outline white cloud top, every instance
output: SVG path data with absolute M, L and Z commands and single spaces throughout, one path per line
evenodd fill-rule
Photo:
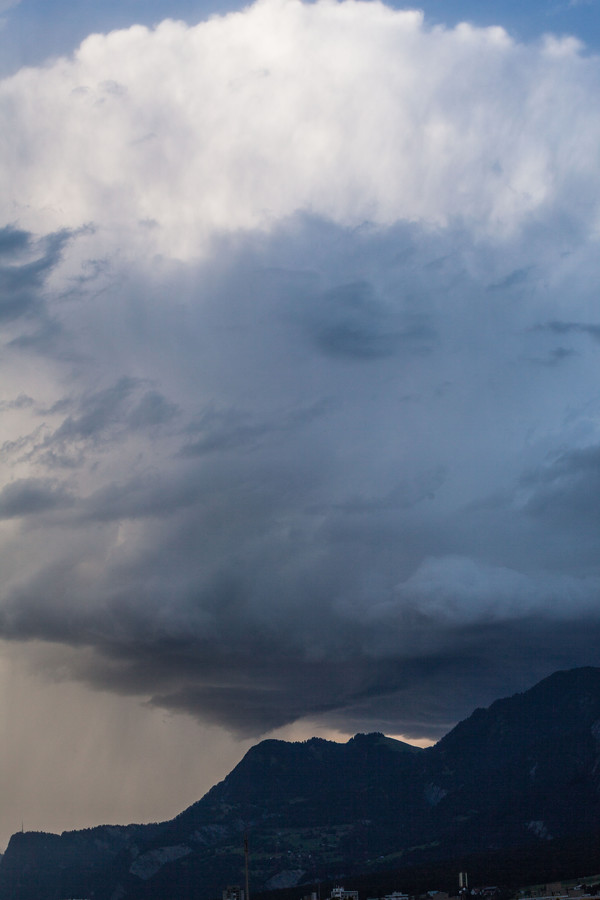
M 5 215 L 37 230 L 91 222 L 116 234 L 115 240 L 151 224 L 157 249 L 187 257 L 196 254 L 213 231 L 271 226 L 280 218 L 301 209 L 351 226 L 366 220 L 388 225 L 400 219 L 444 226 L 458 218 L 493 234 L 509 232 L 545 209 L 588 204 L 598 193 L 597 147 L 600 139 L 600 120 L 589 109 L 600 88 L 597 60 L 580 57 L 576 41 L 552 39 L 537 47 L 519 46 L 501 28 L 477 29 L 464 24 L 452 30 L 425 28 L 420 12 L 393 10 L 379 3 L 261 0 L 248 9 L 192 27 L 167 20 L 151 31 L 142 26 L 87 38 L 72 59 L 63 59 L 42 69 L 26 69 L 1 84 L 0 95 L 4 137 L 1 155 Z

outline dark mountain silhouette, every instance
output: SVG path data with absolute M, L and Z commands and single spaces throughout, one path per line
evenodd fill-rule
M 500 860 L 505 857 L 553 859 L 558 866 L 560 854 L 588 847 L 593 857 L 600 833 L 600 668 L 583 668 L 554 674 L 528 691 L 477 710 L 433 747 L 423 751 L 379 734 L 357 735 L 344 745 L 315 738 L 301 743 L 266 740 L 255 746 L 223 781 L 172 821 L 153 825 L 107 826 L 55 835 L 31 832 L 14 834 L 0 863 L 0 900 L 59 900 L 72 896 L 109 900 L 205 900 L 218 897 L 226 884 L 243 882 L 243 834 L 251 836 L 250 879 L 255 891 L 369 874 L 472 856 Z

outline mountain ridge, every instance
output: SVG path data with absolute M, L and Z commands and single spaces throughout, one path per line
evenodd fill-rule
M 343 744 L 316 738 L 297 743 L 268 739 L 253 746 L 229 775 L 173 819 L 150 825 L 106 826 L 54 835 L 31 833 L 13 835 L 0 865 L 0 900 L 60 900 L 64 896 L 89 896 L 93 890 L 96 900 L 168 900 L 175 883 L 180 900 L 211 900 L 228 883 L 241 881 L 243 833 L 252 834 L 251 879 L 257 890 L 283 886 L 440 859 L 462 853 L 481 853 L 530 847 L 532 852 L 551 841 L 600 832 L 600 668 L 589 667 L 554 673 L 528 690 L 474 711 L 431 748 L 417 748 L 377 732 L 356 735 Z

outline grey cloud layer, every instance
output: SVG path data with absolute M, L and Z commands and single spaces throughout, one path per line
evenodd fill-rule
M 591 163 L 599 126 L 598 60 L 581 58 L 569 42 L 518 48 L 501 32 L 425 30 L 418 16 L 363 4 L 278 6 L 267 0 L 241 14 L 191 29 L 172 23 L 89 40 L 77 57 L 43 73 L 52 84 L 74 170 L 61 207 L 41 203 L 64 183 L 64 160 L 51 154 L 55 123 L 20 114 L 19 131 L 34 148 L 42 126 L 47 177 L 41 188 L 27 164 L 18 175 L 34 199 L 23 221 L 55 229 L 36 241 L 25 225 L 0 232 L 6 303 L 13 304 L 2 356 L 5 482 L 0 490 L 1 635 L 14 641 L 47 640 L 64 644 L 63 674 L 254 735 L 306 716 L 350 729 L 372 727 L 415 736 L 439 736 L 460 714 L 562 666 L 596 662 L 600 627 L 597 501 L 600 488 L 598 246 L 600 183 Z M 318 61 L 342 86 L 323 94 L 292 65 L 314 44 Z M 74 109 L 106 124 L 104 153 L 87 159 Z M 28 89 L 35 109 L 47 92 L 34 70 L 2 85 L 3 99 Z M 344 155 L 339 142 L 374 96 L 372 125 Z M 143 83 L 153 60 L 172 62 L 173 77 L 154 96 Z M 198 93 L 181 93 L 210 36 L 214 72 L 202 69 Z M 264 116 L 264 96 L 280 110 L 292 102 L 294 123 Z M 119 182 L 123 203 L 115 203 L 114 151 L 128 143 Z M 355 47 L 362 47 L 366 94 L 356 95 Z M 227 85 L 226 116 L 215 117 L 221 90 Z M 333 194 L 320 195 L 339 160 Z M 288 170 L 279 168 L 282 149 L 292 147 Z M 220 188 L 208 185 L 216 156 Z M 328 37 L 335 16 L 342 37 Z M 238 92 L 252 108 L 240 113 Z M 419 53 L 437 61 L 430 72 Z M 269 89 L 260 61 L 270 65 Z
M 434 737 L 471 705 L 528 682 L 555 666 L 596 660 L 591 636 L 599 629 L 598 529 L 592 514 L 600 442 L 594 428 L 595 390 L 588 376 L 598 360 L 596 342 L 588 342 L 554 368 L 540 368 L 530 361 L 581 335 L 542 327 L 547 310 L 564 308 L 563 278 L 555 251 L 566 239 L 560 230 L 544 245 L 523 233 L 513 243 L 482 242 L 475 253 L 462 231 L 429 232 L 414 226 L 353 231 L 299 216 L 267 236 L 250 234 L 221 242 L 209 261 L 176 268 L 127 266 L 100 304 L 72 303 L 56 354 L 63 366 L 65 342 L 74 341 L 89 364 L 71 367 L 72 389 L 50 405 L 13 404 L 31 421 L 30 438 L 5 454 L 18 467 L 25 456 L 35 474 L 8 482 L 0 495 L 3 518 L 21 517 L 28 564 L 14 570 L 3 592 L 2 633 L 14 639 L 47 638 L 78 649 L 71 661 L 73 675 L 114 690 L 149 695 L 153 702 L 255 734 L 301 717 L 321 717 L 348 728 L 384 725 L 391 731 Z M 578 270 L 596 266 L 594 241 L 577 247 Z M 530 254 L 542 276 L 510 277 Z M 587 281 L 570 287 L 569 308 L 587 291 Z M 93 341 L 107 318 L 112 324 L 101 345 Z
M 44 283 L 49 272 L 57 265 L 69 236 L 67 232 L 52 234 L 40 241 L 36 241 L 25 231 L 6 226 L 0 229 L 0 322 L 5 322 L 35 314 L 40 318 L 45 306 L 41 299 L 40 289 Z

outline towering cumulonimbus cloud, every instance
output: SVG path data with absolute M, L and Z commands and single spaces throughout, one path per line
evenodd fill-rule
M 285 3 L 263 0 L 246 10 L 193 27 L 167 20 L 152 31 L 140 26 L 106 35 L 90 35 L 72 58 L 38 69 L 25 69 L 3 82 L 0 96 L 6 125 L 3 166 L 8 186 L 7 214 L 39 231 L 89 223 L 112 231 L 114 244 L 137 231 L 137 246 L 153 246 L 147 233 L 153 229 L 159 250 L 192 257 L 215 231 L 264 227 L 300 209 L 353 227 L 366 220 L 388 226 L 401 219 L 445 226 L 452 220 L 471 221 L 485 232 L 506 233 L 545 207 L 588 205 L 598 182 L 596 155 L 599 122 L 589 106 L 598 82 L 597 62 L 580 54 L 574 39 L 551 39 L 537 48 L 516 45 L 501 28 L 477 29 L 465 24 L 451 30 L 425 28 L 420 12 L 395 11 L 379 3 Z
M 600 63 L 570 38 L 520 46 L 500 28 L 427 28 L 420 14 L 372 3 L 259 0 L 251 8 L 192 27 L 173 21 L 88 38 L 72 57 L 20 72 L 0 83 L 1 163 L 0 299 L 4 482 L 0 489 L 0 636 L 13 641 L 46 641 L 62 647 L 60 674 L 255 735 L 308 716 L 349 730 L 368 726 L 415 737 L 436 736 L 474 705 L 526 684 L 558 667 L 596 661 L 593 637 L 600 632 L 597 504 L 600 497 L 598 250 L 600 199 Z

